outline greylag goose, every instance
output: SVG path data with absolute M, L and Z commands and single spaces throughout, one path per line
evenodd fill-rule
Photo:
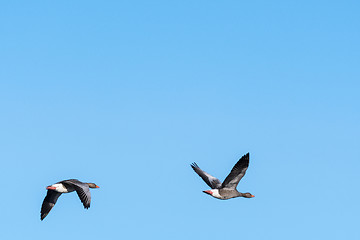
M 236 188 L 239 182 L 245 174 L 249 164 L 249 152 L 243 156 L 239 160 L 232 169 L 230 173 L 225 179 L 223 183 L 220 182 L 220 180 L 212 176 L 199 168 L 199 167 L 195 162 L 190 165 L 196 173 L 204 180 L 206 184 L 212 188 L 211 190 L 202 191 L 216 198 L 224 200 L 232 198 L 240 197 L 251 198 L 255 196 L 250 193 L 244 193 L 238 192 Z
M 84 208 L 88 209 L 90 207 L 91 197 L 89 188 L 100 188 L 94 183 L 84 183 L 76 179 L 71 179 L 67 180 L 64 180 L 54 184 L 47 187 L 47 194 L 42 204 L 41 211 L 41 221 L 45 218 L 54 206 L 57 200 L 62 193 L 67 193 L 71 192 L 76 191 L 80 199 L 83 204 Z

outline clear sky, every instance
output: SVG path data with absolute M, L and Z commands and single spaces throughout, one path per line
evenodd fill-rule
M 264 240 L 359 239 L 360 101 L 360 1 L 290 1 L 286 0 L 264 1 L 187 1 L 1 1 L 0 8 L 0 127 L 1 191 L 0 238 L 5 239 L 160 239 L 241 239 Z M 221 202 L 201 192 L 210 188 L 192 171 L 189 164 L 195 161 L 206 171 L 223 180 L 239 158 L 250 151 L 250 167 L 237 189 L 256 195 L 253 199 L 238 198 Z M 92 189 L 92 202 L 90 210 L 85 210 L 75 193 L 63 195 L 44 221 L 40 222 L 40 208 L 48 185 L 71 178 L 97 183 L 101 189 Z

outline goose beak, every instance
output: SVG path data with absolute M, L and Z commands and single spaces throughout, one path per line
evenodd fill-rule
M 96 186 L 96 188 L 101 188 L 98 186 Z
M 46 188 L 46 189 L 51 190 L 55 190 L 57 188 L 55 187 L 49 186 L 47 187 Z
M 252 198 L 256 196 L 252 195 L 251 195 Z

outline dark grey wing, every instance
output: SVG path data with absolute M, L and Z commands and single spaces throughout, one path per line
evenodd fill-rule
M 57 201 L 57 200 L 61 194 L 61 193 L 52 190 L 48 190 L 47 193 L 47 194 L 42 204 L 41 211 L 41 220 L 42 220 L 46 217 L 53 207 Z
M 222 184 L 221 184 L 220 180 L 212 176 L 199 168 L 199 167 L 195 162 L 191 164 L 192 169 L 205 181 L 207 185 L 211 187 L 212 189 L 216 189 L 220 188 Z
M 91 199 L 91 195 L 89 187 L 86 183 L 83 183 L 77 180 L 73 179 L 67 181 L 69 182 L 67 183 L 71 182 L 80 199 L 84 206 L 84 208 L 88 209 L 90 206 Z
M 80 185 L 85 183 L 82 182 L 77 179 L 67 179 L 69 180 L 64 180 L 59 182 L 59 183 L 66 184 L 71 184 L 69 185 L 76 184 L 80 184 Z
M 248 153 L 243 156 L 240 159 L 235 165 L 228 176 L 226 178 L 222 184 L 221 188 L 226 188 L 235 189 L 237 186 L 239 182 L 245 174 L 249 164 L 249 153 Z

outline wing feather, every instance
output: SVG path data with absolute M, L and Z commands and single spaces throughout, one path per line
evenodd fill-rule
M 217 189 L 221 187 L 221 185 L 222 185 L 220 180 L 212 176 L 199 168 L 199 167 L 195 162 L 191 164 L 192 169 L 204 180 L 207 185 L 213 189 Z
M 75 191 L 77 192 L 78 196 L 83 204 L 84 208 L 88 209 L 90 207 L 91 199 L 91 195 L 90 190 L 87 184 L 74 184 Z
M 42 204 L 41 211 L 41 220 L 43 220 L 49 213 L 54 206 L 57 201 L 57 200 L 61 194 L 61 193 L 52 190 L 48 190 L 47 193 L 47 194 Z
M 231 171 L 222 184 L 222 188 L 224 188 L 235 189 L 237 186 L 239 182 L 243 177 L 245 174 L 249 164 L 249 153 L 247 153 L 239 159 L 239 160 L 235 165 Z

